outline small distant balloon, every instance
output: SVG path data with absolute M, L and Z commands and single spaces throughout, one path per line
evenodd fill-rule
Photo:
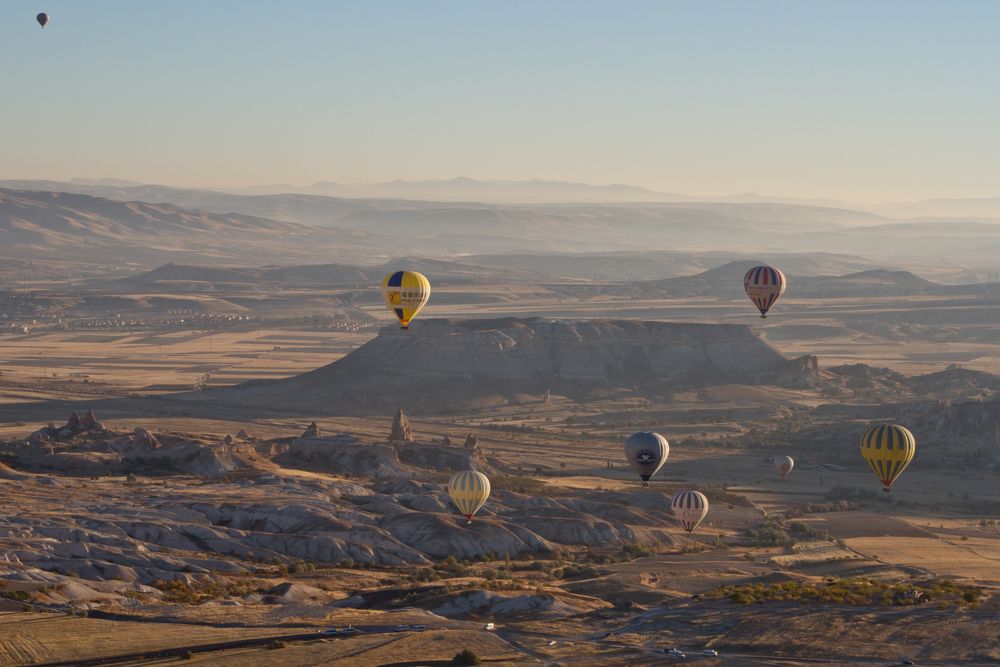
M 36 19 L 40 26 L 43 28 L 45 27 L 49 20 L 48 14 L 44 12 L 37 14 Z
M 773 267 L 764 265 L 751 268 L 746 274 L 744 280 L 744 287 L 748 296 L 761 313 L 761 318 L 766 318 L 768 312 L 786 290 L 787 280 L 783 272 Z
M 774 457 L 774 465 L 780 475 L 781 479 L 785 479 L 794 467 L 794 461 L 791 456 L 783 455 Z

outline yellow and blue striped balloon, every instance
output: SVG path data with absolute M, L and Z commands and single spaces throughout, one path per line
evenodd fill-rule
M 381 291 L 387 307 L 393 312 L 400 321 L 402 330 L 408 329 L 411 320 L 416 316 L 429 300 L 431 293 L 431 287 L 427 278 L 419 272 L 411 271 L 397 271 L 386 276 L 383 281 Z
M 453 475 L 449 482 L 448 491 L 452 501 L 462 514 L 466 516 L 468 523 L 471 523 L 473 515 L 479 511 L 489 497 L 491 488 L 489 480 L 483 473 L 476 471 L 463 471 Z
M 894 424 L 871 427 L 865 432 L 861 440 L 861 454 L 885 487 L 884 491 L 888 492 L 895 479 L 902 473 L 915 456 L 915 438 L 907 428 Z

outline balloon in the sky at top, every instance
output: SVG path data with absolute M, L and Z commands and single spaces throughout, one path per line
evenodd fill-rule
M 648 486 L 648 481 L 665 463 L 669 454 L 669 443 L 662 435 L 652 432 L 639 432 L 630 436 L 626 441 L 624 447 L 627 460 L 643 481 L 643 486 Z
M 677 492 L 671 501 L 671 507 L 675 517 L 680 521 L 684 529 L 690 534 L 702 521 L 708 513 L 709 503 L 707 497 L 701 492 L 689 490 Z
M 402 330 L 408 329 L 411 319 L 415 317 L 428 301 L 431 293 L 431 286 L 426 277 L 420 273 L 413 271 L 397 271 L 386 276 L 383 281 L 381 291 L 387 307 L 393 312 L 400 321 Z
M 915 454 L 915 438 L 909 430 L 902 426 L 892 424 L 872 427 L 867 430 L 861 440 L 861 454 L 884 486 L 884 491 L 888 492 L 895 480 L 911 462 Z
M 49 17 L 47 13 L 42 12 L 42 13 L 37 14 L 36 19 L 43 29 L 49 21 Z
M 794 467 L 794 461 L 790 456 L 784 455 L 781 455 L 774 457 L 774 465 L 781 477 L 784 480 Z
M 765 265 L 751 268 L 746 274 L 744 280 L 744 287 L 747 294 L 756 307 L 760 310 L 761 318 L 766 318 L 767 313 L 786 290 L 787 280 L 783 272 L 775 268 Z
M 451 500 L 459 510 L 467 518 L 467 523 L 471 524 L 473 515 L 484 505 L 490 494 L 491 488 L 489 480 L 483 473 L 476 471 L 462 471 L 453 475 L 449 482 L 448 490 Z

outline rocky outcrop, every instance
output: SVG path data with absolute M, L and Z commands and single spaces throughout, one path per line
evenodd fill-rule
M 390 434 L 388 440 L 394 443 L 413 442 L 413 437 L 410 422 L 407 416 L 399 409 L 396 414 L 393 421 Z
M 551 594 L 513 595 L 478 589 L 450 595 L 444 603 L 434 609 L 433 612 L 443 617 L 467 619 L 472 614 L 490 618 L 508 618 L 522 616 L 528 616 L 533 619 L 542 618 L 564 618 L 590 611 L 591 605 L 573 605 Z
M 289 444 L 285 450 L 274 458 L 274 462 L 287 466 L 295 466 L 317 471 L 339 474 L 363 475 L 376 477 L 393 476 L 406 476 L 413 474 L 402 465 L 396 449 L 387 445 L 364 445 L 357 438 L 337 436 L 324 438 L 301 439 Z
M 96 417 L 92 411 L 88 411 L 84 417 L 80 421 L 80 425 L 83 430 L 92 431 L 101 431 L 105 430 L 103 425 Z
M 255 471 L 269 466 L 258 454 L 252 443 L 236 442 L 231 436 L 228 441 L 212 443 L 185 436 L 169 435 L 165 443 L 144 428 L 136 428 L 131 434 L 121 434 L 106 430 L 86 429 L 85 423 L 100 423 L 87 418 L 70 419 L 69 425 L 57 430 L 55 434 L 47 427 L 36 432 L 19 446 L 0 446 L 0 450 L 16 457 L 19 468 L 29 471 L 92 476 L 132 473 L 149 474 L 165 474 L 188 473 L 199 475 L 217 475 L 243 471 Z M 77 428 L 76 433 L 69 433 L 72 428 Z
M 471 469 L 473 461 L 476 457 L 474 450 L 462 449 L 437 445 L 415 444 L 399 450 L 399 460 L 404 463 L 418 467 L 437 471 L 448 472 Z
M 318 438 L 321 434 L 319 429 L 315 421 L 314 421 L 309 424 L 300 437 L 304 439 L 314 438 Z
M 463 446 L 464 449 L 471 452 L 476 451 L 478 447 L 478 435 L 474 434 L 469 434 L 466 439 Z
M 34 432 L 28 436 L 27 441 L 34 443 L 55 440 L 65 440 L 87 432 L 101 433 L 106 431 L 105 427 L 90 410 L 86 414 L 82 419 L 75 410 L 63 426 L 57 427 L 51 422 L 45 427 Z

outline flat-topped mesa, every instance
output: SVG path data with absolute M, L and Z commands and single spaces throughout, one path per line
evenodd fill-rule
M 416 321 L 408 332 L 388 326 L 375 338 L 337 362 L 299 376 L 278 381 L 250 383 L 214 394 L 239 401 L 320 412 L 372 414 L 403 405 L 409 412 L 458 410 L 517 402 L 541 402 L 553 395 L 579 400 L 624 395 L 665 396 L 679 388 L 723 384 L 772 383 L 802 383 L 799 374 L 811 374 L 810 363 L 793 365 L 748 325 L 680 323 L 596 319 L 584 321 L 506 318 L 498 319 L 458 320 L 444 319 Z

